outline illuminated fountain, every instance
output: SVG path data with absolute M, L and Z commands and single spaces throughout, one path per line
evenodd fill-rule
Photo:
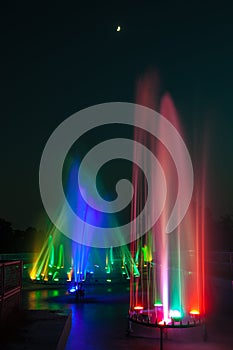
M 30 278 L 33 280 L 43 282 L 64 282 L 73 280 L 78 281 L 81 279 L 85 279 L 86 273 L 88 270 L 88 252 L 86 248 L 82 246 L 75 243 L 72 243 L 62 235 L 54 228 L 50 233 L 41 250 L 34 262 L 30 274 Z
M 166 226 L 177 196 L 178 188 L 178 181 L 177 170 L 168 151 L 162 143 L 143 130 L 135 127 L 134 140 L 145 144 L 158 159 L 166 175 L 167 191 L 165 206 L 157 223 L 142 237 L 138 234 L 143 226 L 143 222 L 137 226 L 133 224 L 131 228 L 131 252 L 134 263 L 131 267 L 130 286 L 129 332 L 133 322 L 150 327 L 160 328 L 161 334 L 161 349 L 162 347 L 162 333 L 164 328 L 182 328 L 193 327 L 204 323 L 206 310 L 205 305 L 205 259 L 204 255 L 205 249 L 205 230 L 204 213 L 205 203 L 203 178 L 199 181 L 198 186 L 194 185 L 194 197 L 183 220 L 173 232 L 167 234 Z M 153 105 L 154 97 L 154 91 L 150 78 L 147 77 L 139 83 L 137 102 L 159 111 L 167 119 L 172 123 L 182 136 L 176 110 L 170 96 L 166 94 L 162 97 L 160 105 Z M 134 187 L 137 191 L 132 204 L 131 219 L 135 218 L 142 210 L 147 199 L 147 181 L 136 165 L 134 166 L 132 179 Z M 152 160 L 141 150 L 136 149 L 134 156 L 143 160 L 151 175 L 154 197 L 152 206 L 156 206 L 158 189 L 161 185 L 157 180 L 156 174 L 150 166 Z M 165 131 L 162 124 L 157 126 L 160 134 Z M 184 181 L 182 184 L 184 192 L 188 185 Z M 171 135 L 171 142 L 175 148 L 177 146 Z M 151 211 L 148 215 L 153 215 Z M 144 118 L 136 115 L 135 117 Z
M 64 283 L 71 282 L 71 284 L 82 282 L 89 283 L 98 283 L 125 282 L 130 279 L 130 268 L 132 260 L 129 248 L 126 246 L 102 249 L 92 248 L 82 245 L 70 240 L 53 228 L 50 233 L 41 250 L 34 261 L 30 274 L 30 279 L 39 283 Z
M 62 234 L 52 225 L 48 230 L 48 236 L 34 262 L 30 274 L 30 278 L 38 283 L 42 282 L 63 283 L 70 282 L 71 286 L 76 285 L 81 282 L 90 283 L 98 282 L 99 283 L 110 283 L 116 281 L 124 282 L 130 279 L 130 267 L 132 260 L 129 248 L 128 246 L 124 246 L 112 248 L 100 249 L 90 247 L 73 241 Z M 82 233 L 83 237 L 86 233 L 86 223 L 89 215 L 93 215 L 88 211 L 88 207 L 74 189 L 74 185 L 76 182 L 77 162 L 73 161 L 67 172 L 67 196 L 72 206 L 79 214 L 83 219 L 83 226 L 78 228 Z M 63 215 L 61 210 L 60 220 L 62 220 Z
M 72 238 L 78 236 L 79 245 L 70 240 L 70 248 L 67 254 L 64 244 L 58 243 L 58 258 L 60 270 L 67 257 L 69 263 L 68 279 L 77 282 L 85 282 L 88 265 L 99 270 L 104 266 L 105 281 L 110 283 L 118 262 L 119 269 L 126 280 L 130 280 L 130 298 L 129 321 L 161 329 L 161 333 L 164 328 L 193 327 L 202 323 L 205 317 L 205 234 L 205 226 L 203 209 L 205 204 L 204 191 L 204 178 L 197 180 L 196 174 L 193 199 L 191 200 L 193 185 L 193 175 L 191 161 L 181 136 L 182 134 L 176 111 L 170 96 L 166 94 L 157 103 L 153 104 L 155 100 L 153 82 L 157 80 L 152 76 L 139 83 L 137 102 L 141 105 L 139 109 L 133 105 L 127 106 L 127 111 L 135 111 L 135 121 L 128 120 L 129 126 L 135 126 L 133 148 L 133 160 L 128 142 L 120 141 L 123 147 L 117 157 L 133 161 L 132 186 L 134 190 L 131 202 L 131 219 L 129 225 L 120 225 L 116 222 L 109 224 L 108 220 L 117 221 L 112 215 L 112 211 L 105 213 L 101 205 L 99 210 L 95 210 L 96 189 L 94 176 L 100 169 L 95 162 L 97 156 L 104 155 L 101 161 L 107 162 L 113 159 L 112 151 L 117 150 L 117 144 L 113 142 L 114 148 L 108 147 L 108 151 L 101 147 L 89 163 L 83 155 L 84 170 L 79 172 L 79 165 L 76 158 L 72 159 L 64 189 L 67 185 L 66 197 L 72 210 L 71 216 L 61 210 L 55 216 L 60 228 L 68 228 Z M 34 278 L 46 277 L 48 268 L 58 268 L 53 263 L 56 259 L 54 250 L 56 234 L 48 240 L 46 253 L 42 265 L 38 264 L 33 274 Z M 104 263 L 88 263 L 89 256 L 93 258 L 93 252 L 92 247 L 106 247 Z M 110 228 L 114 233 L 114 240 L 110 244 L 102 228 Z M 100 232 L 101 245 L 93 245 L 96 232 Z M 119 115 L 123 104 L 113 104 L 115 113 Z M 100 105 L 101 115 L 101 124 L 108 120 L 109 114 L 102 121 L 104 105 Z M 126 228 L 131 240 L 125 240 L 124 234 L 118 235 Z M 119 246 L 122 242 L 123 246 L 119 248 L 120 256 L 110 245 Z M 72 185 L 77 183 L 78 175 L 82 178 L 80 187 Z M 153 110 L 159 110 L 161 115 L 155 119 Z M 74 212 L 81 220 L 71 221 Z M 130 250 L 124 245 L 130 241 Z M 154 109 L 142 108 L 142 104 Z M 56 270 L 53 279 L 57 278 Z M 59 225 L 63 222 L 67 225 Z

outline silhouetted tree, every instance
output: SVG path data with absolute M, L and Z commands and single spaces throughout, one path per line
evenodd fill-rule
M 14 233 L 14 240 L 15 252 L 32 252 L 36 250 L 36 247 L 41 245 L 41 236 L 42 236 L 40 231 L 33 227 L 29 227 L 25 230 L 15 230 Z
M 12 226 L 12 224 L 4 219 L 0 218 L 0 252 L 3 253 L 8 253 L 12 252 L 13 248 L 13 236 L 14 232 Z
M 0 218 L 0 253 L 19 253 L 39 251 L 41 249 L 44 239 L 44 234 L 40 231 L 33 227 L 29 227 L 25 230 L 13 229 L 12 224 L 4 219 Z

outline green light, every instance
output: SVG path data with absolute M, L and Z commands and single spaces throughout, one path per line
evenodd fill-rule
M 135 276 L 138 277 L 140 276 L 139 270 L 138 269 L 135 263 L 133 266 L 133 271 Z
M 105 267 L 107 275 L 108 274 L 110 274 L 111 270 L 111 269 L 110 265 L 109 265 Z
M 177 268 L 175 269 L 171 269 L 170 282 L 170 305 L 171 311 L 179 311 L 181 315 L 180 317 L 182 317 L 183 311 L 182 303 L 183 287 L 183 280 L 181 274 L 182 269 L 181 260 L 181 252 L 180 245 L 181 247 L 180 238 L 180 234 L 178 231 L 176 239 L 177 240 L 173 243 L 176 244 L 176 252 L 173 253 L 171 257 L 171 265 L 177 266 Z M 178 312 L 174 312 L 177 314 L 178 315 Z M 178 319 L 178 316 L 177 317 L 176 319 Z M 174 319 L 172 316 L 171 317 Z
M 110 262 L 113 266 L 114 263 L 113 254 L 113 249 L 114 248 L 110 247 Z
M 155 305 L 153 306 L 158 307 L 162 307 L 163 306 L 162 302 L 159 301 L 153 304 Z
M 135 264 L 137 265 L 138 264 L 139 256 L 139 249 L 138 249 L 135 255 Z
M 58 260 L 57 269 L 60 269 L 62 265 L 63 267 L 64 263 L 64 251 L 63 244 L 60 244 L 59 249 L 59 256 Z
M 49 237 L 48 245 L 49 251 L 49 265 L 51 268 L 54 264 L 54 251 L 53 238 L 51 234 Z
M 56 276 L 58 276 L 58 272 L 56 271 L 54 274 L 52 279 L 55 281 L 58 281 L 60 279 Z
M 106 281 L 110 283 L 111 283 L 111 279 L 107 279 Z
M 170 316 L 174 321 L 178 321 L 182 318 L 182 314 L 180 310 L 170 310 Z

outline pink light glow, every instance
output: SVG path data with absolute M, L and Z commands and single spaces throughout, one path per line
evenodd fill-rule
M 167 235 L 166 237 L 165 234 L 161 235 L 163 238 L 162 240 L 161 238 L 162 244 L 160 248 L 161 250 L 161 260 L 162 264 L 161 269 L 161 281 L 162 293 L 163 313 L 163 320 L 166 322 L 168 322 L 169 318 L 169 312 L 168 293 L 168 270 L 167 251 Z

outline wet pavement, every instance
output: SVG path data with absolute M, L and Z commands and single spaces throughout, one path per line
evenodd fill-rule
M 86 295 L 82 302 L 76 303 L 74 297 L 70 295 L 66 295 L 66 289 L 63 287 L 53 289 L 43 286 L 36 286 L 36 290 L 29 289 L 23 291 L 23 305 L 25 309 L 44 310 L 63 310 L 70 309 L 72 312 L 72 324 L 69 336 L 66 345 L 65 350 L 121 350 L 132 349 L 137 350 L 156 349 L 160 349 L 159 333 L 159 329 L 150 329 L 145 326 L 133 325 L 133 333 L 127 337 L 127 331 L 128 325 L 127 316 L 129 304 L 129 287 L 126 285 L 121 285 L 86 287 Z M 164 340 L 163 350 L 183 349 L 187 350 L 192 349 L 212 349 L 210 350 L 220 349 L 229 350 L 233 348 L 233 294 L 231 281 L 214 280 L 214 289 L 213 308 L 210 316 L 207 321 L 208 341 L 203 342 L 203 331 L 202 327 L 198 327 L 189 329 L 168 329 L 168 339 Z

